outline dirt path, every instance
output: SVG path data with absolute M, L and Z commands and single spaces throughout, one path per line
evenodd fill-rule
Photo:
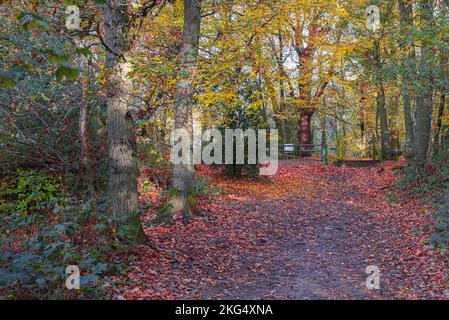
M 313 197 L 304 197 L 301 193 L 285 196 L 275 201 L 259 198 L 244 202 L 236 202 L 231 205 L 240 206 L 242 211 L 254 210 L 270 217 L 271 226 L 267 241 L 271 248 L 267 251 L 265 242 L 257 246 L 253 255 L 242 255 L 238 257 L 241 267 L 236 271 L 245 282 L 233 277 L 231 282 L 225 280 L 201 293 L 201 298 L 254 299 L 346 299 L 393 298 L 392 289 L 382 284 L 380 290 L 368 290 L 365 283 L 367 275 L 365 272 L 368 265 L 376 265 L 389 272 L 381 274 L 382 280 L 390 280 L 395 278 L 395 271 L 385 266 L 381 258 L 386 254 L 393 254 L 394 243 L 398 240 L 398 229 L 385 230 L 384 226 L 374 222 L 371 213 L 358 210 L 347 204 L 348 199 L 340 195 L 344 194 L 343 190 L 347 188 L 347 182 L 342 176 L 329 175 L 316 177 L 314 182 L 315 188 Z M 328 195 L 333 193 L 334 197 L 329 199 Z M 241 232 L 253 232 L 249 229 Z
M 414 271 L 427 266 L 418 264 L 423 261 L 430 266 L 432 257 L 411 258 L 403 254 L 420 246 L 420 237 L 411 240 L 413 223 L 423 225 L 422 217 L 410 213 L 410 209 L 401 204 L 391 204 L 386 201 L 382 188 L 391 177 L 383 177 L 378 168 L 340 168 L 311 164 L 287 164 L 281 166 L 278 174 L 268 182 L 257 182 L 237 180 L 216 180 L 224 189 L 222 195 L 202 204 L 204 209 L 213 214 L 210 218 L 197 218 L 185 228 L 179 222 L 172 226 L 151 227 L 146 230 L 156 250 L 143 246 L 139 250 L 125 288 L 119 293 L 129 299 L 354 299 L 428 298 L 436 296 L 426 287 L 430 276 L 426 270 L 417 278 Z M 381 271 L 380 290 L 367 290 L 365 283 L 367 275 L 365 271 L 368 265 L 378 266 Z M 410 226 L 400 226 L 396 220 L 405 214 L 409 214 Z

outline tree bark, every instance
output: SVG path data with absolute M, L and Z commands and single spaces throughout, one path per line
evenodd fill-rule
M 82 176 L 82 180 L 87 187 L 89 192 L 89 196 L 93 199 L 95 198 L 95 190 L 94 186 L 95 172 L 92 161 L 91 156 L 89 138 L 89 125 L 90 109 L 88 96 L 89 88 L 88 79 L 81 79 L 82 83 L 82 89 L 80 105 L 79 126 L 79 131 L 81 148 L 80 167 L 80 173 Z
M 79 68 L 83 72 L 80 77 L 80 84 L 81 88 L 80 93 L 79 118 L 79 133 L 81 152 L 79 166 L 79 174 L 81 183 L 88 188 L 90 197 L 95 198 L 94 181 L 95 172 L 93 169 L 91 158 L 89 135 L 89 121 L 90 109 L 89 100 L 90 74 L 88 58 L 83 55 L 79 55 L 75 61 Z M 75 45 L 78 47 L 82 47 L 82 38 L 75 40 Z
M 374 42 L 374 48 L 373 53 L 375 62 L 376 74 L 376 81 L 377 97 L 376 99 L 381 131 L 381 148 L 382 158 L 386 160 L 391 160 L 392 156 L 391 149 L 391 136 L 388 123 L 388 116 L 386 108 L 385 97 L 384 84 L 383 86 L 382 67 L 380 42 L 377 38 Z
M 298 139 L 299 143 L 303 145 L 305 144 L 307 145 L 312 143 L 312 139 L 311 120 L 314 113 L 316 109 L 301 109 L 299 115 Z M 300 147 L 300 156 L 311 156 L 311 146 Z
M 299 104 L 298 109 L 299 113 L 298 124 L 298 144 L 312 144 L 312 140 L 311 119 L 316 110 L 315 100 L 321 97 L 329 82 L 330 81 L 325 81 L 317 90 L 317 91 L 312 98 L 312 85 L 314 65 L 314 57 L 317 47 L 316 43 L 321 30 L 319 25 L 313 20 L 308 27 L 308 35 L 309 39 L 307 48 L 301 48 L 302 28 L 297 28 L 295 32 L 295 51 L 297 52 L 299 60 L 298 68 L 299 80 L 298 88 L 299 94 Z M 301 154 L 305 156 L 311 156 L 312 152 L 312 148 L 308 146 L 300 147 Z
M 128 75 L 131 70 L 130 64 L 126 59 L 131 46 L 129 32 L 129 19 L 128 5 L 119 0 L 107 0 L 104 11 L 105 29 L 105 42 L 107 46 L 106 60 L 105 64 L 108 70 L 107 105 L 108 138 L 109 148 L 109 203 L 111 213 L 114 219 L 114 223 L 123 238 L 133 242 L 143 242 L 146 238 L 140 220 L 138 204 L 137 179 L 138 174 L 137 161 L 137 146 L 134 128 L 134 123 L 129 105 L 132 82 Z
M 196 60 L 197 62 L 201 17 L 201 9 L 199 0 L 184 0 L 184 23 L 180 56 L 181 62 L 181 70 L 176 84 L 175 93 L 175 118 L 174 129 L 182 129 L 187 133 L 192 145 L 193 139 L 193 127 L 192 104 L 193 84 L 196 71 Z M 190 163 L 182 163 L 174 166 L 173 181 L 173 185 L 178 195 L 171 201 L 174 211 L 182 210 L 184 224 L 189 222 L 194 204 L 193 197 L 195 178 L 192 152 L 191 150 Z
M 434 138 L 434 143 L 436 144 L 440 144 L 441 142 L 440 135 L 442 126 L 442 122 L 444 111 L 446 98 L 445 94 L 442 94 L 440 97 L 440 101 L 438 113 L 437 117 L 436 128 Z
M 381 134 L 381 146 L 382 158 L 386 160 L 392 160 L 391 145 L 391 135 L 388 122 L 388 117 L 385 102 L 385 94 L 383 84 L 380 84 L 378 88 L 377 107 L 379 111 L 379 115 Z
M 441 143 L 441 137 L 442 123 L 446 101 L 446 93 L 448 89 L 448 85 L 444 85 L 441 89 L 440 101 L 439 106 L 436 123 L 436 129 L 434 135 L 434 144 L 438 145 L 437 149 Z M 440 48 L 441 53 L 440 64 L 440 79 L 447 79 L 449 76 L 449 67 L 446 62 L 448 58 L 449 54 L 447 47 Z M 442 6 L 444 18 L 448 18 L 449 3 L 447 0 L 443 0 Z M 449 39 L 447 36 L 446 39 Z
M 433 108 L 433 90 L 432 53 L 431 39 L 433 20 L 433 10 L 432 1 L 428 0 L 422 0 L 420 3 L 420 10 L 421 32 L 424 36 L 421 45 L 421 55 L 418 69 L 419 73 L 420 83 L 417 101 L 416 120 L 416 130 L 415 134 L 416 144 L 416 171 L 418 175 L 424 174 L 424 170 L 428 160 L 431 138 L 431 127 Z
M 323 111 L 321 121 L 321 144 L 324 145 L 322 146 L 327 145 L 327 120 L 326 115 Z
M 403 106 L 405 130 L 405 143 L 403 153 L 410 165 L 413 160 L 415 155 L 414 147 L 415 141 L 413 120 L 412 101 L 410 94 L 410 84 L 412 81 L 413 75 L 416 75 L 415 71 L 409 66 L 415 62 L 416 56 L 413 43 L 408 40 L 413 27 L 413 11 L 411 3 L 403 0 L 398 0 L 400 11 L 400 23 L 401 33 L 403 37 L 400 42 L 400 48 L 401 46 L 403 56 L 401 60 L 401 89 L 403 101 Z
M 82 87 L 83 89 L 80 106 L 80 112 L 79 119 L 80 133 L 81 151 L 80 164 L 82 171 L 87 172 L 89 167 L 90 158 L 89 137 L 88 139 L 89 133 L 88 129 L 89 127 L 89 106 L 87 100 L 86 94 L 87 88 L 87 81 L 84 79 L 82 79 Z
M 279 55 L 278 60 L 279 70 L 280 78 L 279 76 L 280 99 L 281 126 L 282 130 L 281 129 L 282 135 L 282 140 L 284 144 L 291 142 L 288 135 L 288 115 L 289 104 L 286 103 L 286 94 L 284 86 L 284 78 L 286 78 L 286 75 L 283 64 L 284 62 L 284 53 L 283 55 L 284 47 L 284 40 L 280 30 L 278 35 L 279 47 Z

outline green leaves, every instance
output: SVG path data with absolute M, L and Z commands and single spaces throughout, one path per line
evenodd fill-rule
M 59 194 L 59 179 L 34 170 L 21 170 L 17 169 L 17 177 L 8 183 L 8 187 L 0 190 L 0 197 L 7 197 L 14 205 L 13 207 L 14 211 L 27 212 L 32 212 L 53 199 Z
M 57 50 L 47 50 L 47 52 L 50 63 L 54 63 L 55 64 L 69 61 L 69 55 L 67 54 L 63 51 L 59 49 L 55 49 Z
M 16 82 L 8 73 L 4 72 L 0 72 L 0 86 L 10 87 L 14 87 L 18 84 Z
M 70 78 L 76 78 L 79 76 L 80 72 L 80 71 L 76 69 L 71 67 L 70 64 L 66 63 L 63 63 L 59 65 L 57 70 L 56 73 L 56 78 L 59 82 L 60 81 L 65 77 Z
M 71 57 L 61 49 L 57 49 L 55 50 L 48 50 L 47 52 L 49 59 L 50 63 L 57 64 L 58 66 L 56 73 L 56 79 L 60 82 L 64 77 L 69 78 L 77 78 L 81 72 L 77 69 L 72 67 L 69 61 Z
M 105 231 L 107 227 L 105 224 L 99 223 L 100 224 L 96 224 L 94 228 L 95 231 L 99 233 L 101 233 Z
M 39 28 L 45 30 L 49 29 L 50 27 L 50 23 L 44 18 L 34 13 L 24 11 L 19 14 L 18 18 L 18 22 L 19 28 L 25 29 L 32 28 Z
M 8 71 L 4 72 L 0 72 L 0 86 L 11 87 L 15 87 L 17 84 L 15 77 L 24 73 L 30 72 L 30 67 L 28 64 L 24 63 L 15 63 Z
M 80 54 L 86 57 L 92 56 L 92 54 L 90 50 L 86 48 L 78 48 L 76 51 L 76 53 Z

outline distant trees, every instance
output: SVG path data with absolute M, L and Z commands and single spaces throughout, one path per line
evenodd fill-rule
M 188 0 L 165 1 L 154 0 L 134 1 L 107 0 L 99 2 L 88 1 L 80 2 L 83 23 L 79 33 L 64 32 L 64 6 L 58 3 L 51 7 L 43 3 L 37 8 L 22 3 L 11 5 L 19 21 L 5 15 L 1 17 L 5 32 L 1 35 L 0 84 L 5 88 L 1 93 L 0 142 L 5 151 L 0 166 L 6 170 L 14 169 L 14 159 L 21 166 L 39 166 L 57 172 L 77 172 L 80 178 L 92 179 L 95 175 L 93 168 L 106 161 L 102 149 L 108 149 L 108 193 L 111 214 L 129 236 L 144 239 L 138 216 L 137 187 L 138 165 L 136 133 L 147 138 L 152 134 L 164 144 L 172 129 L 183 129 L 188 136 L 192 135 L 193 105 L 202 111 L 201 123 L 205 127 L 221 126 L 226 115 L 235 115 L 248 109 L 259 112 L 267 123 L 274 119 L 284 143 L 308 144 L 319 141 L 351 151 L 356 155 L 378 157 L 378 145 L 383 159 L 390 159 L 394 150 L 401 148 L 408 162 L 412 179 L 423 174 L 447 120 L 448 37 L 447 1 L 419 0 L 412 1 L 398 0 L 378 1 L 383 29 L 376 37 L 365 27 L 365 0 L 339 1 L 280 0 L 275 2 L 253 0 L 211 1 Z M 178 195 L 171 202 L 175 210 L 181 210 L 187 223 L 191 212 L 195 176 L 193 164 L 176 164 L 173 173 L 173 186 Z M 88 40 L 84 52 L 93 49 L 95 58 L 80 55 L 75 40 L 80 36 Z M 79 78 L 79 69 L 87 69 L 93 74 Z M 247 83 L 258 83 L 247 95 Z M 24 69 L 36 70 L 22 77 Z M 28 38 L 38 39 L 34 48 Z M 107 104 L 107 113 L 100 110 L 103 103 Z M 21 30 L 29 27 L 46 32 Z M 303 148 L 303 155 L 310 154 L 309 148 Z M 107 146 L 102 140 L 107 131 Z M 8 34 L 14 29 L 14 40 Z M 23 22 L 19 29 L 13 27 Z M 70 83 L 63 78 L 74 79 Z
M 284 142 L 296 142 L 300 144 L 313 144 L 312 118 L 320 105 L 321 98 L 325 93 L 328 86 L 336 75 L 335 66 L 344 51 L 341 51 L 341 32 L 335 24 L 336 13 L 331 5 L 323 3 L 315 4 L 303 1 L 285 4 L 294 11 L 292 13 L 286 12 L 287 16 L 279 15 L 278 40 L 271 40 L 272 49 L 278 65 L 279 93 L 283 109 L 287 108 L 293 111 L 297 120 L 296 130 L 297 134 L 297 140 Z M 302 147 L 303 155 L 310 154 L 310 147 Z M 293 69 L 287 65 L 296 65 Z

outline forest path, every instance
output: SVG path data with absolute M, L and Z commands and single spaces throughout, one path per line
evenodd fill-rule
M 353 206 L 352 197 L 360 196 L 359 191 L 349 182 L 352 173 L 345 168 L 330 172 L 318 164 L 306 165 L 309 170 L 286 178 L 283 171 L 273 181 L 274 185 L 281 183 L 273 200 L 273 186 L 267 186 L 268 190 L 244 201 L 239 199 L 228 204 L 243 212 L 256 212 L 266 217 L 269 227 L 265 241 L 258 244 L 250 254 L 236 252 L 239 268 L 233 272 L 240 276 L 230 278 L 222 277 L 217 285 L 211 287 L 200 293 L 200 298 L 251 299 L 386 299 L 394 297 L 390 286 L 381 285 L 379 290 L 370 290 L 366 288 L 366 266 L 375 265 L 387 272 L 381 274 L 383 284 L 399 277 L 392 266 L 387 266 L 382 258 L 386 255 L 395 256 L 395 243 L 400 240 L 400 234 L 395 227 L 388 228 L 376 222 L 372 214 L 367 211 Z M 233 197 L 245 195 L 240 188 L 228 187 L 228 196 Z M 248 229 L 241 230 L 242 233 L 254 233 L 252 226 L 248 224 Z M 303 173 L 309 174 L 306 181 Z
M 432 291 L 432 278 L 441 277 L 432 250 L 426 251 L 421 244 L 426 235 L 419 229 L 428 219 L 411 204 L 387 201 L 388 193 L 383 190 L 395 181 L 391 170 L 381 171 L 378 167 L 364 168 L 341 168 L 313 163 L 281 164 L 276 176 L 265 182 L 221 178 L 215 175 L 213 180 L 224 189 L 221 195 L 200 201 L 202 208 L 213 215 L 208 218 L 196 218 L 185 228 L 178 220 L 174 225 L 145 228 L 152 245 L 139 247 L 125 286 L 118 293 L 129 299 L 358 299 L 425 298 L 441 295 Z M 365 269 L 370 265 L 378 266 L 381 271 L 379 290 L 367 290 Z

